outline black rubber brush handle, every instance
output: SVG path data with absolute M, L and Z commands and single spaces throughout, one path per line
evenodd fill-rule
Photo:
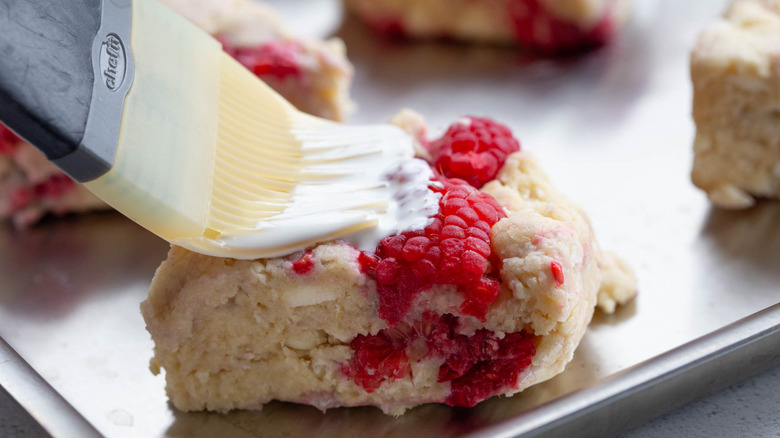
M 93 44 L 101 25 L 102 0 L 0 0 L 0 120 L 23 138 L 44 152 L 50 160 L 58 159 L 76 151 L 84 136 L 93 92 L 94 76 L 92 57 Z

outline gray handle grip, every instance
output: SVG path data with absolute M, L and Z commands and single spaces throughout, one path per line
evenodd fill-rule
M 11 129 L 43 151 L 49 159 L 57 159 L 75 151 L 84 135 L 93 88 L 92 46 L 100 26 L 102 5 L 100 0 L 0 0 L 0 90 L 0 119 Z
M 130 44 L 130 34 L 132 26 L 132 0 L 0 0 L 0 121 L 44 153 L 55 164 L 77 181 L 82 182 L 93 180 L 108 171 L 113 163 L 121 124 L 124 99 L 131 85 L 134 68 Z

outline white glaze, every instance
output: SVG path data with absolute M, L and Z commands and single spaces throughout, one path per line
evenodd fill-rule
M 399 129 L 391 125 L 355 127 L 334 124 L 325 128 L 319 126 L 297 132 L 308 160 L 323 163 L 306 166 L 307 170 L 315 173 L 319 170 L 339 175 L 325 183 L 302 181 L 294 190 L 285 210 L 276 216 L 258 222 L 256 228 L 250 231 L 220 236 L 217 241 L 220 247 L 219 255 L 240 258 L 270 257 L 286 255 L 316 243 L 336 239 L 343 240 L 361 250 L 373 251 L 382 238 L 408 230 L 421 229 L 428 225 L 438 210 L 439 195 L 430 189 L 433 172 L 425 161 L 414 158 L 413 140 Z M 377 208 L 376 204 L 385 204 L 384 208 Z M 327 161 L 336 159 L 337 165 Z

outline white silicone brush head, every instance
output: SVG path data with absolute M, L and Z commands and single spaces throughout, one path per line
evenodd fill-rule
M 413 158 L 413 140 L 395 126 L 351 127 L 302 114 L 223 51 L 219 43 L 180 17 L 151 0 L 138 0 L 134 3 L 132 45 L 136 68 L 134 82 L 126 101 L 116 161 L 111 172 L 87 186 L 138 223 L 171 242 L 205 254 L 246 259 L 284 255 L 320 242 L 341 237 L 364 249 L 373 249 L 382 237 L 405 230 L 423 228 L 438 208 L 438 196 L 428 189 L 433 173 L 425 162 Z

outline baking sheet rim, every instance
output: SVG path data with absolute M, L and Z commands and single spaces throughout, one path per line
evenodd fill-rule
M 469 435 L 473 437 L 528 437 L 559 433 L 570 430 L 588 434 L 613 434 L 630 428 L 679 406 L 780 363 L 780 349 L 763 348 L 765 344 L 780 343 L 780 302 L 687 343 L 607 377 L 590 387 L 579 390 L 523 412 L 519 415 Z M 24 360 L 1 336 L 0 353 L 8 358 L 0 367 L 0 383 L 42 427 L 55 437 L 84 436 L 83 432 L 93 427 L 83 415 L 75 409 Z M 693 391 L 686 383 L 707 367 L 717 369 L 726 368 L 716 380 L 707 385 L 698 385 L 698 391 Z M 664 385 L 660 394 L 653 400 L 639 399 L 658 389 L 659 385 Z M 638 416 L 632 411 L 639 400 L 643 405 L 645 413 Z M 21 378 L 12 385 L 7 384 L 12 377 Z M 78 425 L 78 430 L 64 430 Z M 51 409 L 55 405 L 66 409 Z M 616 411 L 607 411 L 618 406 Z

